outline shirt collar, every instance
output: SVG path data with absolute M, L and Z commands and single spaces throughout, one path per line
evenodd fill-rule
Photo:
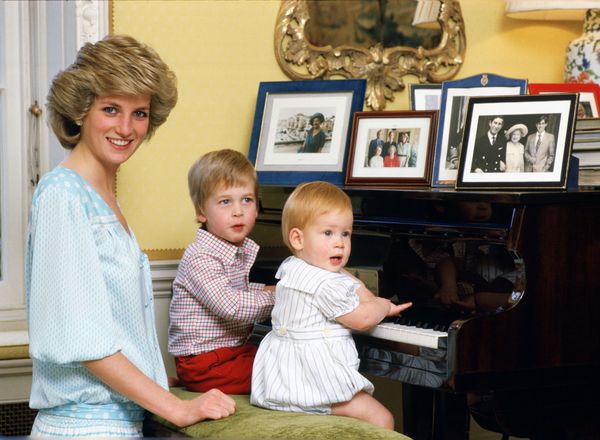
M 252 240 L 246 237 L 243 241 L 241 246 L 235 245 L 201 228 L 197 230 L 196 238 L 198 242 L 207 247 L 211 248 L 215 255 L 227 263 L 233 263 L 238 255 L 242 254 L 248 257 L 255 258 L 260 247 Z

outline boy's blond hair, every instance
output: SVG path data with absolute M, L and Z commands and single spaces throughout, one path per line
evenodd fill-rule
M 282 234 L 283 240 L 287 247 L 293 252 L 295 252 L 289 241 L 289 233 L 291 229 L 296 228 L 302 229 L 319 216 L 331 212 L 348 211 L 352 212 L 352 205 L 349 196 L 339 188 L 332 184 L 320 181 L 315 181 L 302 184 L 297 187 L 288 198 L 284 206 L 282 214 Z
M 206 201 L 210 195 L 222 186 L 228 188 L 235 186 L 249 184 L 253 185 L 255 198 L 258 194 L 258 183 L 255 169 L 246 157 L 241 153 L 237 151 L 229 149 L 223 149 L 206 153 L 192 165 L 188 173 L 188 183 L 189 193 L 193 203 L 196 213 L 200 214 Z

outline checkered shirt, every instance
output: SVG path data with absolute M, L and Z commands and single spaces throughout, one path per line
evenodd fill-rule
M 274 292 L 264 291 L 264 284 L 249 283 L 249 271 L 256 258 L 259 247 L 256 243 L 246 237 L 241 246 L 234 245 L 202 229 L 198 229 L 196 240 L 188 246 L 179 265 L 178 272 L 173 284 L 173 294 L 169 313 L 170 319 L 168 345 L 169 353 L 175 356 L 187 356 L 208 352 L 218 348 L 240 346 L 248 340 L 255 322 L 260 322 L 269 318 L 274 304 Z

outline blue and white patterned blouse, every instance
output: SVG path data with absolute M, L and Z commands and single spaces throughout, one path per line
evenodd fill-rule
M 85 418 L 139 420 L 143 419 L 143 410 L 125 397 L 109 388 L 86 369 L 80 362 L 104 358 L 120 351 L 141 371 L 166 389 L 167 380 L 155 329 L 153 296 L 148 258 L 139 247 L 134 236 L 124 229 L 111 209 L 91 186 L 73 170 L 59 166 L 42 178 L 32 200 L 26 261 L 26 283 L 29 325 L 30 355 L 33 361 L 33 380 L 30 401 L 31 408 L 46 409 L 49 413 Z

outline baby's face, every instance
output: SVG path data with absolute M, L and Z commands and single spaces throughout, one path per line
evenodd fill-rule
M 352 211 L 336 211 L 323 214 L 319 216 L 309 225 L 302 230 L 301 245 L 301 249 L 297 250 L 296 255 L 311 265 L 318 267 L 331 272 L 339 272 L 346 264 L 349 258 L 351 250 L 351 238 L 353 219 Z

